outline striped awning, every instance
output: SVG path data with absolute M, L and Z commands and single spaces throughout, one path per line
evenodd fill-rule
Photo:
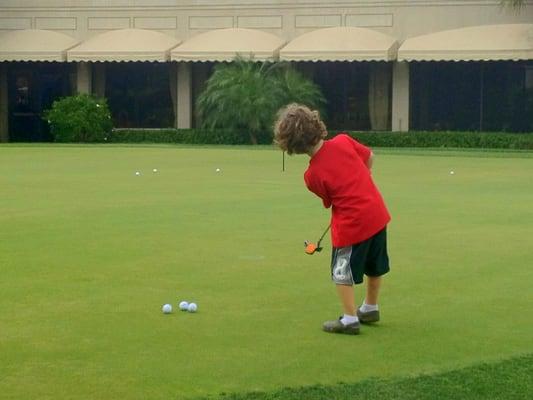
M 27 30 L 16 30 L 0 34 L 0 61 L 50 61 L 63 62 L 67 60 L 66 54 L 67 50 L 78 44 L 79 41 L 65 34 L 47 30 L 29 29 Z
M 229 28 L 209 31 L 199 34 L 186 41 L 171 52 L 171 59 L 174 61 L 230 61 L 239 56 L 253 59 L 259 61 L 278 58 L 279 49 L 285 44 L 284 40 L 272 34 L 258 30 L 241 28 Z
M 69 61 L 84 61 L 101 62 L 106 61 L 110 62 L 117 61 L 141 61 L 164 62 L 169 61 L 170 55 L 170 50 L 178 45 L 181 41 L 175 38 L 160 32 L 142 29 L 122 29 L 120 30 L 108 31 L 93 37 L 68 51 L 67 56 Z
M 533 59 L 533 24 L 505 24 L 501 25 L 483 25 L 443 31 L 407 39 L 398 50 L 398 61 L 480 61 L 513 60 L 526 60 Z
M 315 30 L 301 35 L 297 37 L 287 44 L 280 52 L 280 59 L 291 61 L 390 61 L 395 59 L 398 43 L 395 38 L 379 32 L 370 29 L 354 27 L 334 27 Z

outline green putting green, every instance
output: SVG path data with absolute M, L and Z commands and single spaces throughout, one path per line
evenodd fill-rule
M 324 252 L 306 256 L 303 241 L 317 239 L 328 224 L 329 212 L 303 185 L 302 174 L 309 159 L 305 156 L 286 157 L 286 172 L 282 172 L 282 153 L 269 148 L 142 146 L 0 146 L 0 392 L 5 399 L 168 399 L 322 384 L 355 383 L 371 377 L 398 378 L 444 371 L 532 352 L 533 260 L 533 153 L 492 153 L 456 151 L 377 150 L 373 174 L 394 218 L 388 230 L 392 272 L 385 279 L 381 301 L 382 321 L 374 327 L 363 326 L 361 336 L 337 336 L 321 332 L 322 320 L 336 318 L 341 312 L 329 274 L 329 237 L 323 240 Z M 195 301 L 199 307 L 196 315 L 177 311 L 180 300 Z M 163 316 L 160 306 L 171 302 L 175 312 Z M 357 286 L 357 300 L 362 298 L 363 288 Z

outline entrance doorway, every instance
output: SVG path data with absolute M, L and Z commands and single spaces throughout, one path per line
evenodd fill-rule
M 43 112 L 51 107 L 55 100 L 72 94 L 75 80 L 75 71 L 72 65 L 65 63 L 41 63 L 25 62 L 23 63 L 11 63 L 8 67 L 8 101 L 9 137 L 11 142 L 43 142 L 52 140 L 47 122 L 43 118 Z

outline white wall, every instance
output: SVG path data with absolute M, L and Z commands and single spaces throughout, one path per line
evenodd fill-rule
M 158 30 L 184 40 L 198 33 L 209 29 L 231 27 L 244 27 L 260 29 L 290 39 L 306 31 L 329 26 L 348 25 L 368 27 L 396 37 L 401 41 L 406 38 L 434 31 L 474 25 L 505 23 L 533 22 L 533 0 L 527 1 L 527 5 L 520 13 L 500 7 L 499 0 L 471 1 L 416 0 L 334 1 L 312 0 L 295 1 L 227 0 L 98 0 L 93 1 L 85 0 L 0 0 L 0 33 L 7 30 L 35 28 L 57 30 L 82 40 L 106 30 L 133 27 Z

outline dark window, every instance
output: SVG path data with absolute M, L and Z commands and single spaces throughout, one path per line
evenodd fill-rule
M 171 69 L 170 63 L 108 63 L 106 67 L 106 88 L 105 92 L 112 115 L 115 127 L 154 128 L 174 127 L 174 110 L 170 90 L 169 76 Z
M 532 66 L 522 62 L 422 62 L 410 64 L 411 88 L 410 94 L 411 104 L 411 130 L 460 130 L 483 131 L 533 131 L 533 89 L 528 88 L 528 72 Z
M 320 86 L 327 101 L 325 113 L 325 119 L 329 130 L 371 130 L 368 96 L 369 96 L 369 75 L 370 63 L 336 62 L 328 62 L 326 63 L 320 63 L 314 67 L 313 80 Z
M 51 107 L 55 100 L 73 94 L 73 84 L 74 65 L 65 63 L 43 63 L 25 62 L 23 63 L 10 63 L 8 69 L 9 123 L 10 141 L 48 141 L 52 140 L 47 122 L 42 119 L 43 112 Z

